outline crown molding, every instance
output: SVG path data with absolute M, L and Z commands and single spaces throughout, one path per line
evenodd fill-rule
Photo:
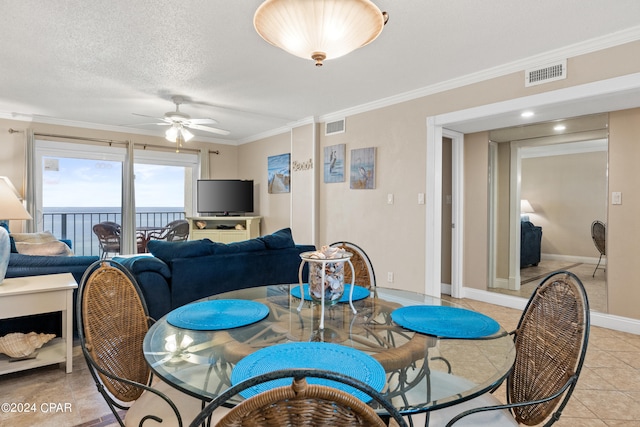
M 319 122 L 328 122 L 409 101 L 491 79 L 522 71 L 535 66 L 539 66 L 562 59 L 575 57 L 640 40 L 640 25 L 598 38 L 588 40 L 520 60 L 483 70 L 479 72 L 442 82 L 422 88 L 346 109 L 324 115 L 319 117 Z
M 289 132 L 293 129 L 302 126 L 310 124 L 318 123 L 318 119 L 314 116 L 310 116 L 293 122 L 288 123 L 284 126 L 267 131 L 259 134 L 253 135 L 249 137 L 237 140 L 237 145 L 241 145 L 253 142 L 270 137 L 283 134 Z

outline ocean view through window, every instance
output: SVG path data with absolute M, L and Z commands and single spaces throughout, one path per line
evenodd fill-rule
M 77 207 L 43 208 L 43 230 L 49 231 L 57 237 L 71 241 L 74 253 L 78 255 L 100 255 L 98 239 L 92 229 L 94 224 L 105 221 L 121 223 L 121 212 L 119 207 L 89 207 L 85 208 Z M 158 207 L 154 208 L 146 208 L 136 212 L 136 225 L 143 227 L 151 226 L 156 227 L 161 227 L 172 221 L 185 218 L 185 212 L 175 207 Z
M 41 191 L 37 198 L 37 213 L 34 217 L 39 231 L 49 231 L 58 238 L 70 241 L 74 255 L 101 255 L 99 239 L 93 229 L 94 225 L 106 221 L 116 223 L 121 234 L 126 232 L 127 224 L 135 224 L 136 229 L 132 231 L 139 239 L 140 229 L 151 227 L 161 229 L 176 220 L 183 220 L 192 209 L 193 176 L 197 174 L 197 162 L 176 158 L 174 152 L 168 160 L 160 154 L 145 152 L 135 157 L 131 179 L 123 179 L 124 151 L 98 149 L 86 146 L 86 151 L 79 149 L 83 145 L 58 143 L 54 147 L 50 141 L 45 141 L 37 158 L 40 165 L 37 180 L 41 182 Z M 124 186 L 127 181 L 134 187 L 135 203 L 135 213 L 122 207 Z M 123 219 L 123 211 L 136 215 L 130 220 Z M 138 253 L 146 250 L 146 245 L 137 247 Z

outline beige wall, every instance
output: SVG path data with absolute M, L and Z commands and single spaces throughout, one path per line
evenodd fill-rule
M 315 244 L 317 229 L 317 217 L 314 212 L 317 202 L 317 185 L 316 176 L 318 171 L 322 169 L 319 162 L 317 168 L 313 168 L 317 154 L 316 140 L 317 124 L 308 124 L 292 130 L 291 169 L 291 196 L 292 200 L 291 227 L 296 233 L 295 237 L 299 242 Z
M 598 258 L 599 254 L 593 243 L 590 230 L 592 222 L 597 219 L 606 222 L 607 195 L 607 152 L 591 152 L 522 159 L 521 166 L 521 199 L 528 199 L 536 213 L 528 214 L 532 223 L 542 227 L 543 235 L 541 252 L 546 255 L 554 255 L 593 258 Z
M 611 197 L 609 197 L 607 240 L 607 262 L 608 304 L 610 313 L 625 317 L 640 318 L 640 288 L 636 265 L 640 256 L 640 175 L 638 166 L 640 158 L 640 109 L 610 113 L 609 162 L 609 192 L 622 192 L 622 205 L 611 205 Z
M 425 205 L 418 205 L 418 193 L 424 193 L 426 177 L 424 167 L 426 155 L 425 136 L 425 116 L 412 108 L 409 103 L 348 117 L 346 121 L 346 133 L 327 136 L 321 133 L 321 148 L 337 144 L 346 144 L 345 182 L 325 184 L 321 181 L 319 194 L 320 232 L 320 243 L 325 244 L 340 240 L 351 241 L 359 245 L 369 254 L 374 266 L 378 285 L 403 288 L 418 291 L 424 291 L 425 223 Z M 377 147 L 375 190 L 349 189 L 349 168 L 351 157 L 351 149 Z M 387 283 L 387 272 L 394 272 L 394 283 Z M 388 193 L 393 195 L 394 204 L 387 204 Z
M 442 198 L 441 202 L 442 208 L 442 214 L 441 221 L 442 225 L 441 248 L 441 282 L 444 284 L 451 284 L 451 266 L 452 258 L 451 254 L 452 248 L 452 231 L 451 226 L 453 221 L 452 216 L 452 180 L 452 140 L 449 138 L 443 138 L 442 145 Z
M 261 229 L 261 234 L 267 234 L 290 226 L 291 206 L 291 193 L 268 194 L 268 157 L 291 152 L 291 134 L 289 132 L 274 136 L 255 142 L 238 146 L 238 157 L 239 161 L 238 178 L 254 180 L 254 207 L 257 215 L 262 216 Z M 296 235 L 294 229 L 294 240 L 298 241 Z
M 497 170 L 495 171 L 497 178 L 497 193 L 496 195 L 497 203 L 495 215 L 496 239 L 495 258 L 496 256 L 496 277 L 508 281 L 510 272 L 509 269 L 510 247 L 510 174 L 511 150 L 509 144 L 498 144 L 497 149 Z
M 486 289 L 488 280 L 488 248 L 489 244 L 488 237 L 488 184 L 489 180 L 488 137 L 488 132 L 481 132 L 465 136 L 464 153 L 464 234 L 463 269 L 463 282 L 465 286 L 480 289 Z

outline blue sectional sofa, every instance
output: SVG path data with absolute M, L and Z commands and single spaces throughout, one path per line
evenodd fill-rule
M 117 257 L 113 259 L 122 264 L 132 273 L 139 285 L 146 301 L 151 318 L 158 319 L 173 309 L 198 299 L 228 291 L 270 284 L 297 283 L 299 266 L 301 262 L 300 253 L 315 250 L 315 246 L 295 244 L 290 229 L 286 228 L 272 234 L 244 241 L 225 244 L 213 242 L 208 239 L 177 242 L 155 240 L 149 241 L 148 248 L 152 256 Z M 307 280 L 306 264 L 302 279 Z

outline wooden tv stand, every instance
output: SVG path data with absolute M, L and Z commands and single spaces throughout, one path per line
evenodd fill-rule
M 260 225 L 261 217 L 257 216 L 248 217 L 246 216 L 212 216 L 210 217 L 188 217 L 189 227 L 189 240 L 195 240 L 207 238 L 215 242 L 228 243 L 246 240 L 260 236 Z M 205 228 L 201 229 L 195 224 L 201 222 L 205 223 Z M 235 228 L 238 224 L 245 228 L 239 230 Z

